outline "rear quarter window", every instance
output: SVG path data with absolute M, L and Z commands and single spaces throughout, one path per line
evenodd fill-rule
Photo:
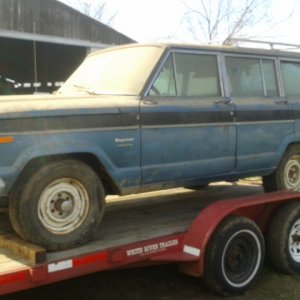
M 291 62 L 283 61 L 285 62 L 281 62 L 282 75 L 284 88 L 285 92 L 285 95 L 289 97 L 300 96 L 300 62 Z

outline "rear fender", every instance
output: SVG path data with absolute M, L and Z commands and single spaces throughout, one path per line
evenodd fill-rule
M 290 146 L 294 144 L 300 144 L 300 133 L 295 134 L 291 135 L 290 135 L 285 138 L 278 149 L 276 155 L 277 153 L 275 165 L 277 167 L 279 164 L 282 158 L 289 147 Z
M 286 201 L 300 199 L 300 194 L 295 192 L 280 191 L 275 193 L 263 194 L 255 196 L 251 196 L 229 200 L 224 200 L 216 202 L 203 209 L 191 225 L 183 241 L 183 253 L 194 257 L 194 262 L 184 262 L 180 264 L 180 270 L 185 273 L 190 275 L 199 277 L 204 274 L 205 250 L 209 241 L 217 227 L 223 219 L 230 215 L 240 215 L 252 219 L 260 227 L 262 231 L 266 230 L 269 221 L 274 211 L 281 203 Z

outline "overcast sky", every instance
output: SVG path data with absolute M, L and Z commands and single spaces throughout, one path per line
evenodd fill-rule
M 106 0 L 109 13 L 118 12 L 112 24 L 113 28 L 139 42 L 163 41 L 192 42 L 197 42 L 187 29 L 182 22 L 183 16 L 185 12 L 185 7 L 181 0 Z M 273 18 L 279 21 L 278 25 L 271 28 L 266 24 L 262 24 L 257 28 L 253 28 L 253 35 L 258 37 L 262 36 L 266 40 L 274 39 L 283 42 L 296 43 L 300 44 L 300 36 L 299 32 L 300 24 L 300 0 L 272 0 L 276 3 L 272 8 L 271 14 Z M 293 6 L 295 11 L 292 16 L 286 18 Z M 196 0 L 185 0 L 186 3 L 191 4 Z M 71 2 L 68 0 L 59 0 L 62 2 Z M 75 4 L 76 0 L 72 0 Z

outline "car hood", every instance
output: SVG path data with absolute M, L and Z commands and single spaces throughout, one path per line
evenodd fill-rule
M 12 96 L 0 96 L 0 119 L 14 118 L 55 116 L 72 115 L 84 115 L 89 114 L 93 115 L 100 114 L 115 114 L 128 112 L 128 107 L 137 107 L 138 97 L 134 96 L 124 96 L 102 95 L 88 95 L 84 96 L 80 95 L 34 95 L 17 95 Z

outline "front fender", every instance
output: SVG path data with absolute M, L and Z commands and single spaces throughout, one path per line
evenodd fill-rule
M 5 196 L 11 188 L 16 180 L 28 163 L 34 159 L 48 156 L 63 155 L 69 155 L 81 153 L 91 154 L 97 158 L 108 174 L 120 189 L 129 186 L 138 185 L 140 182 L 139 142 L 139 137 L 138 133 L 114 132 L 103 132 L 100 131 L 91 133 L 86 132 L 78 133 L 31 135 L 24 135 L 16 136 L 13 144 L 4 146 L 0 144 L 0 155 L 2 156 L 0 168 L 0 178 L 5 182 L 5 186 L 0 190 L 0 196 Z M 126 138 L 129 134 L 132 142 L 130 147 L 117 147 L 116 142 L 116 136 Z

